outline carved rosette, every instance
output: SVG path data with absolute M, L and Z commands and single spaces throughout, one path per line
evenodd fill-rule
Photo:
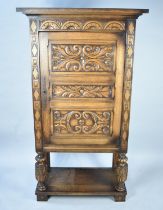
M 33 101 L 33 105 L 34 121 L 35 135 L 36 151 L 40 151 L 42 148 L 42 138 L 41 119 L 41 111 L 40 92 L 40 78 L 39 59 L 39 55 L 38 34 L 37 19 L 33 18 L 31 18 L 30 20 L 30 24 L 31 42 L 31 46 L 32 64 L 32 83 Z
M 135 20 L 128 20 L 127 25 L 127 32 L 126 47 L 126 51 L 125 70 L 124 75 L 123 94 L 123 99 L 122 116 L 121 135 L 121 151 L 125 152 L 127 151 L 128 137 L 129 126 L 130 110 L 131 95 L 132 83 L 132 77 L 133 65 L 134 51 L 134 47 L 135 29 Z
M 76 85 L 52 85 L 52 98 L 62 97 L 63 98 L 76 98 L 74 97 L 83 98 L 106 98 L 113 99 L 114 97 L 114 85 L 80 85 L 82 86 Z
M 96 72 L 100 71 L 105 72 L 113 72 L 115 67 L 114 62 L 115 64 L 115 48 L 116 48 L 115 44 L 99 45 L 90 45 L 74 44 L 76 45 L 70 44 L 53 44 L 51 48 L 52 61 L 52 65 L 51 67 L 52 71 L 56 71 L 77 72 Z
M 126 153 L 119 153 L 118 159 L 117 161 L 117 165 L 115 170 L 117 179 L 116 181 L 117 181 L 116 187 L 115 185 L 116 190 L 122 192 L 120 191 L 125 191 L 125 181 L 127 180 L 128 168 L 127 160 L 128 160 L 125 154 Z
M 54 111 L 53 114 L 54 133 L 57 135 L 64 134 L 101 134 L 106 135 L 111 134 L 111 128 L 112 130 L 111 121 L 111 113 L 110 111 L 106 112 L 102 112 L 82 111 Z
M 37 186 L 37 190 L 40 191 L 45 191 L 46 189 L 45 181 L 47 177 L 47 164 L 45 156 L 43 153 L 38 153 L 37 157 L 36 155 L 35 171 L 35 175 L 38 182 Z
M 125 23 L 122 21 L 109 21 L 107 22 L 94 20 L 90 21 L 82 22 L 74 20 L 62 20 L 54 19 L 50 20 L 46 19 L 48 20 L 41 20 L 40 23 L 40 30 L 57 31 L 78 31 L 101 31 L 114 32 L 118 32 L 125 31 Z

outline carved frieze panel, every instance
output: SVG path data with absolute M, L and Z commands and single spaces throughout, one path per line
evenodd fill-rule
M 48 20 L 41 20 L 40 23 L 40 30 L 59 31 L 98 31 L 118 32 L 125 31 L 125 23 L 122 21 L 99 21 L 95 20 L 89 21 L 69 20 L 61 20 L 56 19 L 50 20 L 46 19 Z
M 96 44 L 91 45 L 73 44 L 52 44 L 51 47 L 51 67 L 52 71 L 56 71 L 77 72 L 110 72 L 114 71 L 115 65 L 114 66 L 115 60 L 115 44 L 99 45 L 94 45 Z
M 74 97 L 83 98 L 106 98 L 113 99 L 114 97 L 114 85 L 54 85 L 53 83 L 52 88 L 52 98 L 62 97 L 63 98 L 76 98 Z
M 53 111 L 53 123 L 54 131 L 53 131 L 56 135 L 65 134 L 95 134 L 110 135 L 111 133 L 112 114 L 111 111 L 106 112 L 98 111 L 100 112 L 90 111 Z

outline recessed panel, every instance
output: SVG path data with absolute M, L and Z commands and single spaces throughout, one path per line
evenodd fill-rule
M 115 68 L 114 62 L 115 58 L 115 51 L 116 47 L 115 44 L 105 44 L 107 45 L 101 44 L 53 44 L 52 42 L 51 47 L 51 71 L 53 72 L 57 71 L 76 72 L 113 72 Z

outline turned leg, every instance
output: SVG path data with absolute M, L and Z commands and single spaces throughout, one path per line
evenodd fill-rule
M 47 171 L 48 167 L 47 166 L 47 162 L 46 155 L 43 153 L 41 152 L 40 151 L 36 157 L 35 170 L 35 172 L 36 178 L 38 182 L 36 190 L 39 192 L 39 191 L 41 192 L 46 190 L 46 186 L 45 182 L 47 177 Z
M 128 167 L 127 160 L 128 160 L 125 154 L 126 153 L 119 153 L 118 156 L 117 165 L 115 169 L 116 177 L 117 178 L 116 183 L 115 189 L 119 192 L 124 192 L 126 190 L 125 186 L 125 182 L 127 178 L 128 171 Z

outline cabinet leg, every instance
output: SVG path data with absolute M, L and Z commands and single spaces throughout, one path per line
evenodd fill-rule
M 125 186 L 125 182 L 127 178 L 128 171 L 128 167 L 127 160 L 128 160 L 125 153 L 119 153 L 118 156 L 117 165 L 115 169 L 116 175 L 117 180 L 115 188 L 117 191 L 122 192 L 126 190 Z
M 114 152 L 116 153 L 113 153 L 113 157 L 112 168 L 116 168 L 118 160 L 118 152 Z
M 50 169 L 50 153 L 46 153 L 46 157 L 47 167 L 48 172 Z
M 37 197 L 37 201 L 47 201 L 48 199 L 48 195 L 44 195 L 38 194 Z
M 114 196 L 114 200 L 117 202 L 124 202 L 126 199 L 126 195 L 125 194 L 123 195 L 116 195 Z
M 35 172 L 36 178 L 38 182 L 37 186 L 36 190 L 37 188 L 37 191 L 41 191 L 41 192 L 46 190 L 46 184 L 45 184 L 47 176 L 48 169 L 46 155 L 43 153 L 41 152 L 40 151 L 36 157 L 35 170 Z

